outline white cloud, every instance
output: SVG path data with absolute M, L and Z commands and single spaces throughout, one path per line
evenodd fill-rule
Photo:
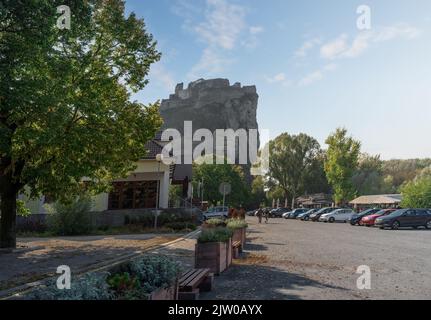
M 227 66 L 231 65 L 233 61 L 218 52 L 214 49 L 210 48 L 206 48 L 203 53 L 198 63 L 194 65 L 190 72 L 188 73 L 187 78 L 190 80 L 195 80 L 199 78 L 210 77 L 215 76 L 221 73 Z
M 308 86 L 314 83 L 323 79 L 326 73 L 334 71 L 337 67 L 337 65 L 332 63 L 324 66 L 318 70 L 310 73 L 298 81 L 298 86 Z
M 404 39 L 409 40 L 417 38 L 421 35 L 421 30 L 418 29 L 407 24 L 398 24 L 393 26 L 377 28 L 371 30 L 359 32 L 354 39 L 349 44 L 349 37 L 344 33 L 334 40 L 322 45 L 320 51 L 323 58 L 331 60 L 342 58 L 353 58 L 362 55 L 372 44 L 385 42 L 397 39 Z
M 211 46 L 220 47 L 226 49 L 233 49 L 237 43 L 240 34 L 246 29 L 247 25 L 245 21 L 246 11 L 244 7 L 237 5 L 228 3 L 226 0 L 206 0 L 205 21 L 195 26 L 194 30 L 201 40 Z
M 345 34 L 341 34 L 338 38 L 323 45 L 320 50 L 321 56 L 327 59 L 333 59 L 337 57 L 348 49 L 348 45 L 347 42 L 348 36 Z
M 205 77 L 222 73 L 225 69 L 233 61 L 229 56 L 231 51 L 241 46 L 251 49 L 255 48 L 259 42 L 258 35 L 264 32 L 264 28 L 260 26 L 250 26 L 247 24 L 246 17 L 248 10 L 245 6 L 238 5 L 226 0 L 205 0 L 204 6 L 196 5 L 196 1 L 184 0 L 177 0 L 172 12 L 184 18 L 184 23 L 183 28 L 197 37 L 199 41 L 205 44 L 205 48 L 197 64 L 193 66 L 189 73 L 189 77 Z M 192 2 L 195 8 L 189 11 Z
M 154 79 L 158 85 L 162 86 L 163 87 L 170 92 L 175 88 L 176 82 L 172 74 L 168 72 L 164 66 L 161 62 L 159 62 L 152 65 L 150 75 L 149 74 L 150 79 Z
M 305 41 L 302 45 L 295 53 L 295 57 L 298 57 L 303 58 L 307 56 L 308 52 L 318 45 L 321 44 L 321 39 L 319 38 L 316 38 L 312 39 Z
M 289 80 L 287 78 L 285 74 L 286 73 L 279 73 L 271 77 L 265 76 L 265 79 L 268 83 L 273 84 L 280 84 L 286 87 L 291 86 L 292 82 Z
M 254 35 L 259 34 L 263 32 L 264 32 L 264 28 L 260 26 L 253 26 L 249 28 L 249 30 L 250 34 Z

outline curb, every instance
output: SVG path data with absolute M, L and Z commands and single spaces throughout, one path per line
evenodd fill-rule
M 148 248 L 143 251 L 135 251 L 134 253 L 121 256 L 114 259 L 97 264 L 95 264 L 89 267 L 80 269 L 76 272 L 75 272 L 74 276 L 79 276 L 91 272 L 96 272 L 105 270 L 128 261 L 129 260 L 143 255 L 151 251 L 152 251 L 168 247 L 176 243 L 189 239 L 191 239 L 198 235 L 202 231 L 199 229 L 192 232 L 172 241 L 162 244 L 154 246 Z M 29 292 L 33 290 L 38 287 L 45 285 L 45 283 L 51 279 L 55 276 L 47 276 L 46 278 L 33 282 L 28 283 L 15 287 L 7 289 L 0 291 L 0 300 L 11 300 L 18 299 L 21 295 Z

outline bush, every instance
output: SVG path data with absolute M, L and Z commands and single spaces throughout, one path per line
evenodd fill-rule
M 165 228 L 171 229 L 175 231 L 191 230 L 193 231 L 197 229 L 197 227 L 195 224 L 188 222 L 172 222 L 174 223 L 169 223 L 164 225 Z
M 226 223 L 228 228 L 234 230 L 234 229 L 238 229 L 247 228 L 248 226 L 248 225 L 245 220 L 239 219 L 229 219 L 231 220 L 227 220 Z
M 137 258 L 122 266 L 114 273 L 103 272 L 99 273 L 90 273 L 82 277 L 76 279 L 72 279 L 71 290 L 59 290 L 56 285 L 56 280 L 51 280 L 46 287 L 35 290 L 27 297 L 34 300 L 125 300 L 148 299 L 149 294 L 158 289 L 166 289 L 174 285 L 181 271 L 179 264 L 167 257 L 163 256 L 144 256 L 146 257 Z
M 155 290 L 161 288 L 165 289 L 170 287 L 175 283 L 177 278 L 181 271 L 180 265 L 168 257 L 162 256 L 146 256 L 141 258 L 135 259 L 128 265 L 127 269 L 131 275 L 136 275 L 144 292 L 149 294 Z
M 66 236 L 89 234 L 92 230 L 92 221 L 90 212 L 91 208 L 91 200 L 87 197 L 80 197 L 67 204 L 56 202 L 52 207 L 48 207 L 49 214 L 47 217 L 48 229 L 58 235 L 68 235 Z
M 45 288 L 41 288 L 34 291 L 28 297 L 33 300 L 110 300 L 114 298 L 113 293 L 109 287 L 107 280 L 109 273 L 90 273 L 77 279 L 72 279 L 70 290 L 59 290 L 56 285 L 56 280 L 51 280 Z
M 403 200 L 401 204 L 404 208 L 431 208 L 431 177 L 425 175 L 420 177 L 404 185 L 402 189 Z
M 231 230 L 227 228 L 222 228 L 218 227 L 218 228 L 207 229 L 202 231 L 201 235 L 199 236 L 198 241 L 200 243 L 225 242 L 226 242 L 231 238 L 233 234 L 232 230 Z
M 212 218 L 205 221 L 205 225 L 208 227 L 213 228 L 222 227 L 226 227 L 226 222 L 224 220 L 216 218 Z

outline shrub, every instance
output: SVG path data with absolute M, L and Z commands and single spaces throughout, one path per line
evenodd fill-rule
M 70 290 L 59 290 L 56 285 L 56 280 L 51 280 L 45 288 L 36 289 L 28 297 L 33 300 L 110 300 L 114 298 L 113 292 L 109 287 L 107 280 L 109 273 L 90 273 L 77 279 L 72 279 Z
M 143 291 L 148 294 L 159 288 L 165 289 L 171 287 L 175 282 L 181 271 L 180 265 L 168 257 L 162 256 L 147 256 L 132 260 L 132 262 L 128 264 L 127 269 L 131 275 L 136 275 L 140 283 L 140 285 Z
M 175 231 L 190 230 L 194 231 L 198 227 L 194 224 L 189 222 L 172 222 L 174 223 L 169 223 L 164 225 L 165 228 L 167 228 L 171 229 Z
M 115 274 L 109 277 L 108 277 L 107 281 L 111 290 L 113 290 L 115 295 L 116 299 L 121 300 L 127 300 L 146 299 L 147 295 L 142 290 L 138 279 L 136 276 L 132 276 L 128 273 L 124 272 L 126 273 Z
M 209 227 L 213 228 L 222 227 L 226 227 L 226 222 L 224 220 L 216 218 L 212 218 L 205 221 L 206 226 Z
M 248 226 L 248 225 L 245 220 L 239 219 L 229 219 L 231 220 L 227 220 L 226 223 L 228 228 L 234 230 L 234 229 L 238 229 L 247 228 Z
M 57 201 L 52 207 L 48 207 L 49 214 L 47 220 L 49 230 L 59 235 L 81 235 L 90 233 L 92 229 L 92 221 L 90 212 L 91 208 L 91 199 L 87 197 L 80 197 L 70 202 L 72 203 L 64 204 Z
M 202 232 L 198 239 L 198 242 L 201 243 L 222 242 L 226 242 L 231 238 L 233 234 L 232 230 L 231 230 L 227 228 L 223 228 L 217 227 L 219 228 L 215 228 L 204 230 Z
M 402 188 L 403 200 L 401 204 L 403 208 L 427 208 L 431 207 L 431 177 L 424 175 L 406 184 Z

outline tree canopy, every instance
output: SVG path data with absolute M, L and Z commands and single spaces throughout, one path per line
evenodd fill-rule
M 270 156 L 268 177 L 275 182 L 284 192 L 285 199 L 290 196 L 292 199 L 292 206 L 296 196 L 307 190 L 307 186 L 305 185 L 306 177 L 313 173 L 312 167 L 316 165 L 316 160 L 321 151 L 319 143 L 313 138 L 305 134 L 291 135 L 287 133 L 283 133 L 275 139 L 270 142 Z
M 193 164 L 193 178 L 194 190 L 198 191 L 198 183 L 203 181 L 203 188 L 204 198 L 211 202 L 212 205 L 217 205 L 222 203 L 223 199 L 223 195 L 220 193 L 219 188 L 222 183 L 229 183 L 232 189 L 229 195 L 226 196 L 226 205 L 239 207 L 238 206 L 247 204 L 249 199 L 250 189 L 246 184 L 242 167 L 238 165 L 224 164 L 208 164 L 204 163 L 200 164 Z
M 403 200 L 401 204 L 403 208 L 431 208 L 431 175 L 421 175 L 416 179 L 405 184 L 401 189 L 403 197 Z
M 156 43 L 147 31 L 143 20 L 132 14 L 126 18 L 124 0 L 3 0 L 0 6 L 0 190 L 2 219 L 1 224 L 1 247 L 15 246 L 15 232 L 16 196 L 25 186 L 32 196 L 46 193 L 59 197 L 75 194 L 79 190 L 82 177 L 86 177 L 91 180 L 87 187 L 97 189 L 112 178 L 125 175 L 145 152 L 145 144 L 155 133 L 162 124 L 157 104 L 146 106 L 129 100 L 131 94 L 145 87 L 151 64 L 160 59 L 160 53 L 156 49 Z M 71 30 L 59 29 L 56 24 L 58 18 L 57 9 L 62 4 L 71 8 Z
M 352 178 L 358 166 L 358 162 L 360 153 L 360 142 L 355 140 L 347 135 L 347 130 L 343 128 L 339 128 L 325 140 L 328 147 L 325 165 L 325 170 L 327 178 L 334 191 L 334 199 L 337 204 L 342 204 L 351 200 L 355 197 L 356 193 L 353 183 Z

